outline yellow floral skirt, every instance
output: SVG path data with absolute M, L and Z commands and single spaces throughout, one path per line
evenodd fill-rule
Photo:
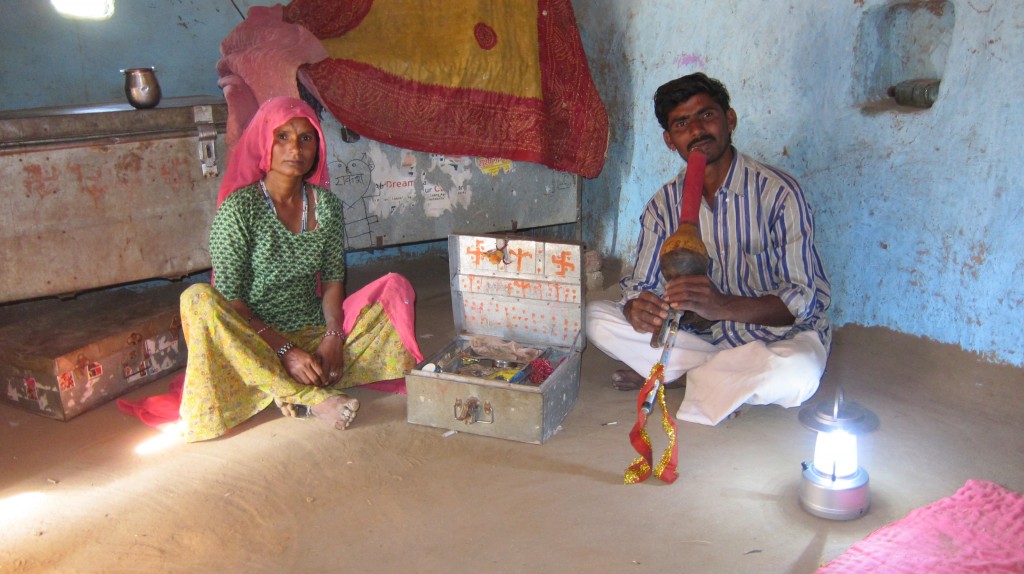
M 196 284 L 185 290 L 181 297 L 180 311 L 188 354 L 180 413 L 185 441 L 192 442 L 215 438 L 261 411 L 277 398 L 282 402 L 313 406 L 330 397 L 344 394 L 342 389 L 377 381 L 399 378 L 415 365 L 415 359 L 403 344 L 380 302 L 364 307 L 347 338 L 344 349 L 344 372 L 339 382 L 329 387 L 315 387 L 298 383 L 288 374 L 276 353 L 248 324 L 220 293 L 209 284 Z M 314 353 L 324 334 L 325 326 L 313 326 L 282 335 L 307 352 Z

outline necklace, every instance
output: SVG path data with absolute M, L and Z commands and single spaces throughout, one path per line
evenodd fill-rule
M 302 189 L 302 213 L 300 234 L 307 231 L 308 219 L 308 199 L 307 188 L 304 182 Z M 272 212 L 276 218 L 277 214 L 276 207 L 265 185 L 265 182 L 262 178 L 259 182 L 260 188 Z

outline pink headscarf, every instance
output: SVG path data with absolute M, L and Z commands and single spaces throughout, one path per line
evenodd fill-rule
M 315 185 L 328 188 L 330 180 L 327 167 L 325 141 L 320 124 L 313 109 L 300 99 L 288 97 L 275 97 L 264 101 L 236 143 L 228 163 L 225 175 L 221 182 L 217 200 L 218 208 L 226 197 L 238 189 L 256 182 L 264 177 L 270 168 L 274 129 L 294 118 L 299 117 L 307 118 L 319 134 L 319 151 L 316 166 L 307 181 Z

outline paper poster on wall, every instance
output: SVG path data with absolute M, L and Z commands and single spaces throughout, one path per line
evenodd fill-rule
M 326 112 L 322 124 L 326 141 L 332 191 L 341 199 L 346 223 L 345 240 L 347 249 L 361 249 L 443 239 L 452 233 L 484 233 L 515 230 L 578 222 L 579 176 L 552 170 L 543 165 L 497 158 L 483 158 L 422 152 L 397 148 L 365 138 L 352 142 L 342 141 L 340 124 Z

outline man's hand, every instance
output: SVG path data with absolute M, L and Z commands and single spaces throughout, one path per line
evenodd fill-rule
M 731 298 L 722 294 L 712 283 L 706 275 L 682 275 L 670 280 L 666 286 L 664 297 L 668 305 L 678 311 L 693 311 L 703 318 L 714 321 L 728 318 L 726 314 L 726 306 Z
M 775 295 L 766 295 L 754 297 L 727 295 L 720 292 L 706 275 L 684 275 L 671 280 L 666 286 L 665 299 L 672 308 L 681 311 L 693 311 L 703 318 L 713 321 L 728 320 L 767 326 L 788 326 L 794 324 L 795 318 L 780 298 Z
M 653 293 L 645 290 L 637 297 L 627 302 L 624 307 L 623 312 L 627 320 L 637 332 L 655 333 L 660 329 L 668 314 L 669 304 Z

